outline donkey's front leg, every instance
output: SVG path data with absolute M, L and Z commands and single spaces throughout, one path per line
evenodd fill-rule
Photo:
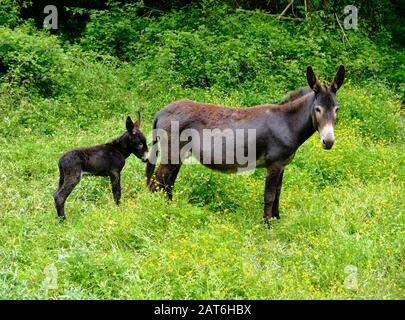
M 278 219 L 280 219 L 279 212 L 279 198 L 281 193 L 283 174 L 284 174 L 284 170 L 283 168 L 279 176 L 278 183 L 276 189 L 276 193 L 274 202 L 272 208 L 272 217 L 274 217 Z
M 121 193 L 120 176 L 120 171 L 112 171 L 110 174 L 111 185 L 112 187 L 112 191 L 115 203 L 118 205 L 121 197 Z
M 267 168 L 267 174 L 265 186 L 264 199 L 264 218 L 267 223 L 271 218 L 279 218 L 278 209 L 276 215 L 276 207 L 273 212 L 273 206 L 277 205 L 275 202 L 277 194 L 277 190 L 281 179 L 280 178 L 283 169 L 280 165 L 274 164 L 270 164 Z

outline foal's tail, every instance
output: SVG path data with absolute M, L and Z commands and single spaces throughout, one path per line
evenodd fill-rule
M 146 180 L 147 186 L 150 186 L 151 181 L 153 174 L 155 170 L 158 152 L 158 143 L 156 129 L 157 122 L 157 118 L 156 117 L 153 123 L 153 129 L 152 134 L 153 138 L 152 147 L 147 161 L 146 172 Z

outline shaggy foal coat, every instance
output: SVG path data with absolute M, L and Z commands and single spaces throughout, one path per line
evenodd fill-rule
M 91 147 L 73 149 L 62 155 L 58 162 L 60 177 L 58 189 L 54 193 L 55 204 L 58 216 L 66 218 L 64 207 L 65 201 L 75 187 L 80 181 L 83 174 L 89 174 L 97 176 L 109 176 L 111 181 L 112 191 L 115 202 L 118 206 L 121 195 L 120 174 L 125 164 L 125 159 L 132 153 L 145 162 L 148 156 L 148 150 L 145 137 L 140 130 L 140 115 L 138 115 L 138 119 L 135 123 L 127 116 L 126 125 L 127 131 L 121 136 L 109 143 L 99 145 Z

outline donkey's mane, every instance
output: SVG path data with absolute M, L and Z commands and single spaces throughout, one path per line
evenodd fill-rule
M 292 91 L 285 96 L 281 102 L 281 104 L 286 104 L 284 103 L 290 102 L 299 98 L 306 95 L 307 94 L 312 91 L 309 87 L 303 87 L 296 90 Z
M 125 131 L 122 135 L 114 139 L 108 143 L 106 144 L 113 145 L 121 145 L 121 143 L 125 141 L 127 137 L 126 133 Z
M 309 95 L 313 92 L 309 87 L 303 87 L 301 88 L 293 91 L 286 95 L 283 99 L 279 104 L 270 104 L 260 105 L 263 106 L 269 107 L 273 110 L 278 110 L 288 112 L 293 112 L 301 108 L 304 104 Z

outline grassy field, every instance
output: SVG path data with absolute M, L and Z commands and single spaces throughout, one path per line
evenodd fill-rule
M 215 298 L 222 299 L 389 298 L 403 298 L 404 280 L 403 260 L 404 230 L 404 160 L 403 145 L 381 141 L 375 142 L 360 134 L 355 125 L 337 125 L 337 145 L 329 152 L 321 149 L 317 135 L 306 142 L 286 171 L 281 205 L 282 219 L 268 228 L 262 222 L 262 196 L 265 172 L 258 170 L 251 176 L 215 174 L 199 165 L 184 166 L 177 182 L 173 203 L 168 204 L 162 194 L 149 194 L 144 187 L 144 165 L 134 157 L 130 157 L 123 172 L 123 191 L 122 206 L 116 207 L 112 198 L 108 179 L 85 177 L 67 201 L 68 220 L 62 224 L 56 217 L 52 195 L 57 183 L 57 159 L 62 152 L 76 145 L 90 145 L 107 141 L 124 130 L 124 117 L 113 117 L 93 124 L 85 130 L 78 129 L 75 122 L 61 122 L 61 126 L 52 137 L 27 132 L 19 137 L 2 137 L 1 151 L 0 294 L 1 298 Z M 53 263 L 58 272 L 58 288 L 49 290 L 44 287 L 45 268 Z M 345 289 L 346 267 L 352 265 L 357 268 L 357 287 Z M 340 97 L 354 95 L 358 88 L 341 89 Z M 351 103 L 343 103 L 342 113 L 350 113 Z M 144 120 L 144 129 L 150 131 L 149 121 Z
M 150 194 L 145 188 L 144 165 L 132 155 L 122 173 L 122 204 L 118 207 L 114 205 L 108 178 L 84 177 L 66 203 L 67 220 L 62 223 L 57 219 L 52 195 L 58 183 L 57 160 L 63 152 L 75 146 L 87 146 L 110 141 L 125 130 L 125 118 L 141 110 L 144 116 L 142 127 L 149 140 L 154 113 L 171 101 L 184 97 L 233 106 L 245 106 L 279 100 L 292 89 L 288 81 L 280 83 L 275 70 L 272 78 L 262 78 L 234 86 L 219 83 L 209 87 L 185 85 L 181 76 L 178 81 L 167 80 L 171 71 L 158 53 L 159 68 L 153 75 L 143 63 L 119 63 L 111 57 L 84 52 L 75 46 L 62 50 L 55 44 L 53 56 L 64 61 L 66 68 L 52 62 L 52 94 L 43 94 L 35 77 L 17 82 L 21 69 L 14 70 L 13 77 L 6 75 L 1 84 L 0 177 L 0 298 L 5 299 L 403 299 L 405 286 L 404 260 L 405 174 L 404 129 L 400 97 L 385 81 L 359 81 L 348 66 L 348 79 L 336 97 L 341 105 L 334 149 L 328 151 L 322 150 L 317 133 L 299 149 L 293 162 L 286 168 L 280 205 L 281 219 L 268 227 L 263 224 L 262 217 L 265 170 L 257 170 L 251 175 L 227 175 L 210 171 L 199 165 L 183 166 L 175 187 L 173 203 L 168 203 L 161 193 Z M 12 47 L 14 39 L 32 40 L 32 46 L 20 52 L 35 52 L 37 43 L 58 43 L 48 35 L 31 35 L 29 31 L 2 29 Z M 306 85 L 304 63 L 290 68 L 297 68 L 294 85 Z M 322 70 L 336 69 L 337 65 L 317 66 L 322 57 L 321 53 L 314 60 L 302 58 Z M 55 282 L 50 286 L 49 281 L 52 274 Z M 274 22 L 265 22 L 272 28 Z

